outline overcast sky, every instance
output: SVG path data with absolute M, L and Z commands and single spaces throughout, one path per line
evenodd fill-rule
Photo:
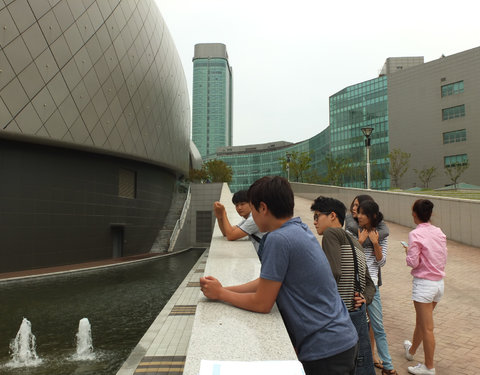
M 424 56 L 426 62 L 438 59 L 442 54 L 449 55 L 480 46 L 479 6 L 477 0 L 404 0 L 400 1 L 370 0 L 325 1 L 317 0 L 274 1 L 266 0 L 156 0 L 173 38 L 182 61 L 189 89 L 191 102 L 194 45 L 198 43 L 225 43 L 230 64 L 233 68 L 234 94 L 233 145 L 241 145 L 270 142 L 280 140 L 296 142 L 310 138 L 329 125 L 328 98 L 345 87 L 377 77 L 387 57 L 412 56 Z

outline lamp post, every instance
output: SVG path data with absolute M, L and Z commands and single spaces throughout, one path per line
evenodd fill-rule
M 370 167 L 370 137 L 374 129 L 373 127 L 362 127 L 361 130 L 365 137 L 366 157 L 367 177 L 367 189 L 371 188 Z
M 287 181 L 289 181 L 290 174 L 290 170 L 289 166 L 291 159 L 291 155 L 290 153 L 286 153 L 286 163 L 287 177 Z

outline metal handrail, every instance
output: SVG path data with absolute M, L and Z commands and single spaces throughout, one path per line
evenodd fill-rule
M 191 191 L 190 186 L 188 187 L 187 196 L 185 202 L 183 206 L 181 215 L 179 219 L 177 221 L 171 235 L 170 240 L 169 246 L 167 252 L 173 252 L 174 248 L 180 232 L 182 230 L 188 211 L 190 207 L 191 197 Z

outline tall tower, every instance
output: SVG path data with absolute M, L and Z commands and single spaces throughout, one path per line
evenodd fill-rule
M 192 138 L 202 157 L 215 153 L 217 148 L 232 145 L 232 69 L 229 64 L 226 46 L 220 43 L 195 44 L 193 63 L 193 87 L 192 110 Z

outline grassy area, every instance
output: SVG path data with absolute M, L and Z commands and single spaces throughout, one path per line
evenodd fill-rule
M 438 191 L 426 189 L 421 190 L 413 191 L 403 191 L 409 193 L 423 195 L 439 196 L 446 197 L 466 199 L 473 199 L 480 200 L 480 190 L 458 190 Z

